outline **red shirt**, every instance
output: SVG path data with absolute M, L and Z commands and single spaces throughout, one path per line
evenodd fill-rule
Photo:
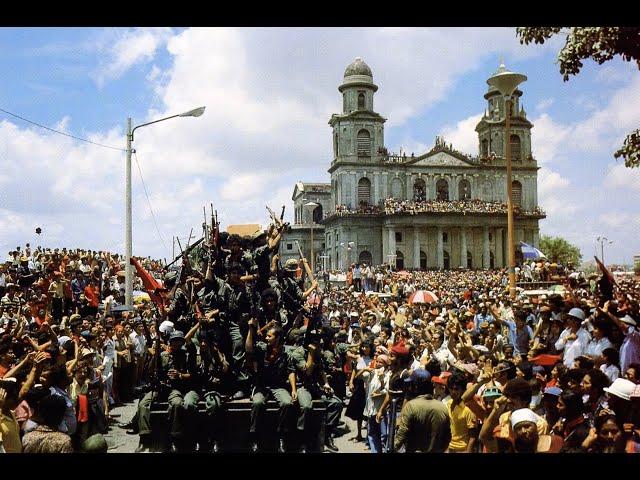
M 90 306 L 94 307 L 98 307 L 99 303 L 99 292 L 98 288 L 94 286 L 89 285 L 87 286 L 86 286 L 84 290 L 84 294 L 87 299 L 89 302 Z

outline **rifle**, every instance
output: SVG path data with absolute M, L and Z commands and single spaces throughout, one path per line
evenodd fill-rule
M 170 264 L 166 265 L 165 269 L 170 267 L 179 260 L 179 259 L 184 258 L 185 255 L 189 255 L 205 238 L 206 237 L 202 237 L 191 245 L 184 251 L 179 255 L 175 257 L 175 258 Z
M 318 304 L 311 310 L 307 327 L 303 343 L 303 347 L 308 347 L 308 345 L 312 343 L 316 343 L 319 335 L 319 327 L 321 327 L 322 305 L 324 297 L 324 293 L 322 292 L 319 299 Z
M 312 284 L 315 280 L 313 273 L 305 257 L 304 256 L 298 241 L 296 239 L 296 243 L 299 253 L 299 254 L 303 262 L 305 269 L 305 271 L 310 281 Z

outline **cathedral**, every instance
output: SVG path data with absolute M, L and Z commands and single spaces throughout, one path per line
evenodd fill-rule
M 384 117 L 374 110 L 374 99 L 378 88 L 368 65 L 359 57 L 345 69 L 343 83 L 337 88 L 342 95 L 342 113 L 331 115 L 333 158 L 329 167 L 330 183 L 297 183 L 293 189 L 294 223 L 281 242 L 281 259 L 298 258 L 298 245 L 308 259 L 312 257 L 315 269 L 345 269 L 353 263 L 390 264 L 399 269 L 499 268 L 508 266 L 505 108 L 504 96 L 490 86 L 485 96 L 485 112 L 475 129 L 478 136 L 478 155 L 471 155 L 456 150 L 442 138 L 437 137 L 433 148 L 420 155 L 393 154 L 384 145 Z M 531 124 L 519 102 L 523 91 L 516 90 L 513 95 L 509 138 L 512 162 L 512 199 L 514 207 L 514 240 L 517 247 L 521 241 L 537 247 L 539 242 L 539 221 L 546 216 L 538 206 L 537 187 L 538 165 L 531 152 Z

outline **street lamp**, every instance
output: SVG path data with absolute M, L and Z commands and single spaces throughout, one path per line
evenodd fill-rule
M 311 220 L 311 230 L 310 234 L 311 240 L 311 271 L 315 273 L 314 264 L 314 245 L 313 234 L 314 224 L 313 213 L 315 209 L 320 204 L 310 201 L 303 205 L 304 208 L 308 209 Z
M 512 173 L 511 156 L 510 133 L 510 122 L 512 103 L 511 97 L 518 85 L 527 80 L 527 76 L 508 71 L 502 62 L 497 71 L 486 81 L 489 85 L 497 89 L 505 98 L 505 147 L 507 170 L 507 197 L 508 219 L 508 247 L 509 269 L 509 293 L 512 300 L 516 298 L 515 260 L 514 227 L 512 193 Z
M 610 241 L 607 237 L 599 237 L 601 236 L 597 237 L 597 241 L 600 242 L 601 250 L 601 260 L 603 264 L 604 265 L 605 265 L 603 249 L 605 243 L 609 244 L 610 246 L 613 242 L 614 241 Z
M 203 106 L 180 114 L 170 116 L 139 125 L 132 129 L 131 118 L 127 118 L 126 153 L 126 191 L 125 195 L 126 209 L 125 246 L 125 305 L 130 309 L 133 305 L 133 274 L 131 262 L 132 252 L 132 199 L 131 176 L 131 156 L 133 151 L 131 146 L 134 139 L 134 133 L 136 129 L 156 123 L 177 117 L 197 117 L 202 116 L 206 107 Z

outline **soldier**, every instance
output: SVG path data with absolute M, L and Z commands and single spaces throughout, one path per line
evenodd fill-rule
M 224 269 L 228 276 L 229 270 L 231 266 L 239 266 L 242 270 L 241 275 L 251 274 L 255 273 L 256 269 L 251 252 L 245 251 L 242 248 L 242 240 L 240 236 L 236 234 L 230 234 L 225 245 L 229 251 L 224 260 Z
M 288 319 L 284 310 L 279 307 L 279 298 L 277 292 L 271 288 L 266 288 L 261 295 L 260 305 L 256 313 L 257 322 L 259 329 L 259 335 L 262 336 L 260 332 L 269 324 L 276 324 L 284 329 L 288 324 Z
M 283 270 L 278 269 L 278 280 L 271 279 L 270 283 L 277 292 L 287 313 L 289 328 L 294 325 L 296 319 L 303 309 L 305 310 L 304 302 L 311 292 L 319 285 L 314 281 L 309 289 L 303 292 L 298 282 L 295 278 L 295 274 L 298 268 L 298 261 L 294 259 L 288 259 Z
M 251 364 L 256 375 L 256 383 L 252 401 L 250 432 L 252 438 L 251 452 L 256 454 L 259 450 L 259 433 L 267 400 L 274 397 L 280 408 L 278 425 L 279 443 L 278 452 L 283 454 L 286 450 L 284 435 L 289 433 L 290 428 L 288 418 L 293 407 L 293 403 L 297 401 L 296 366 L 285 351 L 283 343 L 283 331 L 280 325 L 274 325 L 267 330 L 265 342 L 254 343 L 257 333 L 258 319 L 252 318 L 249 323 L 249 331 L 245 344 L 248 359 Z
M 199 398 L 197 383 L 197 374 L 196 353 L 193 344 L 186 345 L 184 333 L 175 330 L 170 337 L 168 349 L 160 354 L 160 369 L 158 373 L 160 382 L 160 392 L 152 391 L 147 393 L 139 403 L 138 408 L 138 415 L 140 442 L 136 452 L 143 452 L 149 449 L 151 432 L 150 423 L 151 405 L 156 399 L 168 401 L 169 405 L 168 413 L 170 426 L 171 452 L 175 452 L 182 449 L 188 445 L 188 437 L 194 426 L 193 422 L 197 409 Z
M 229 332 L 232 344 L 232 369 L 236 377 L 239 388 L 233 398 L 236 399 L 245 398 L 250 390 L 249 381 L 249 376 L 242 369 L 245 360 L 244 341 L 248 332 L 248 320 L 255 314 L 259 301 L 254 290 L 249 288 L 241 279 L 243 268 L 238 264 L 231 264 L 228 271 L 228 283 L 232 291 L 233 301 L 236 306 L 229 323 Z
M 300 356 L 301 350 L 304 355 L 304 347 L 298 347 L 293 354 L 297 362 L 297 372 L 302 384 L 298 391 L 298 398 L 301 411 L 298 420 L 298 430 L 303 432 L 305 428 L 304 405 L 308 404 L 310 410 L 313 399 L 320 399 L 325 403 L 326 413 L 325 433 L 324 444 L 329 450 L 336 452 L 338 449 L 333 441 L 333 437 L 339 423 L 343 406 L 343 402 L 336 396 L 330 384 L 325 370 L 330 364 L 333 355 L 325 356 L 322 347 L 322 342 L 318 341 L 321 345 L 309 344 L 306 359 Z M 300 337 L 306 333 L 306 327 L 302 327 L 297 334 L 296 343 L 300 343 Z M 304 454 L 304 441 L 300 452 Z
M 189 321 L 189 315 L 190 305 L 189 298 L 183 285 L 175 285 L 176 281 L 178 281 L 177 272 L 171 271 L 164 276 L 164 286 L 168 289 L 173 291 L 173 296 L 170 304 L 166 311 L 168 320 L 173 322 L 175 329 L 185 331 L 190 328 Z
M 201 360 L 198 372 L 204 395 L 206 419 L 205 425 L 211 453 L 219 453 L 222 448 L 222 435 L 224 431 L 222 406 L 225 398 L 233 394 L 236 383 L 231 367 L 225 355 L 219 346 L 214 330 L 206 330 L 198 336 Z M 206 320 L 202 319 L 187 334 L 185 338 L 188 342 L 199 330 Z

